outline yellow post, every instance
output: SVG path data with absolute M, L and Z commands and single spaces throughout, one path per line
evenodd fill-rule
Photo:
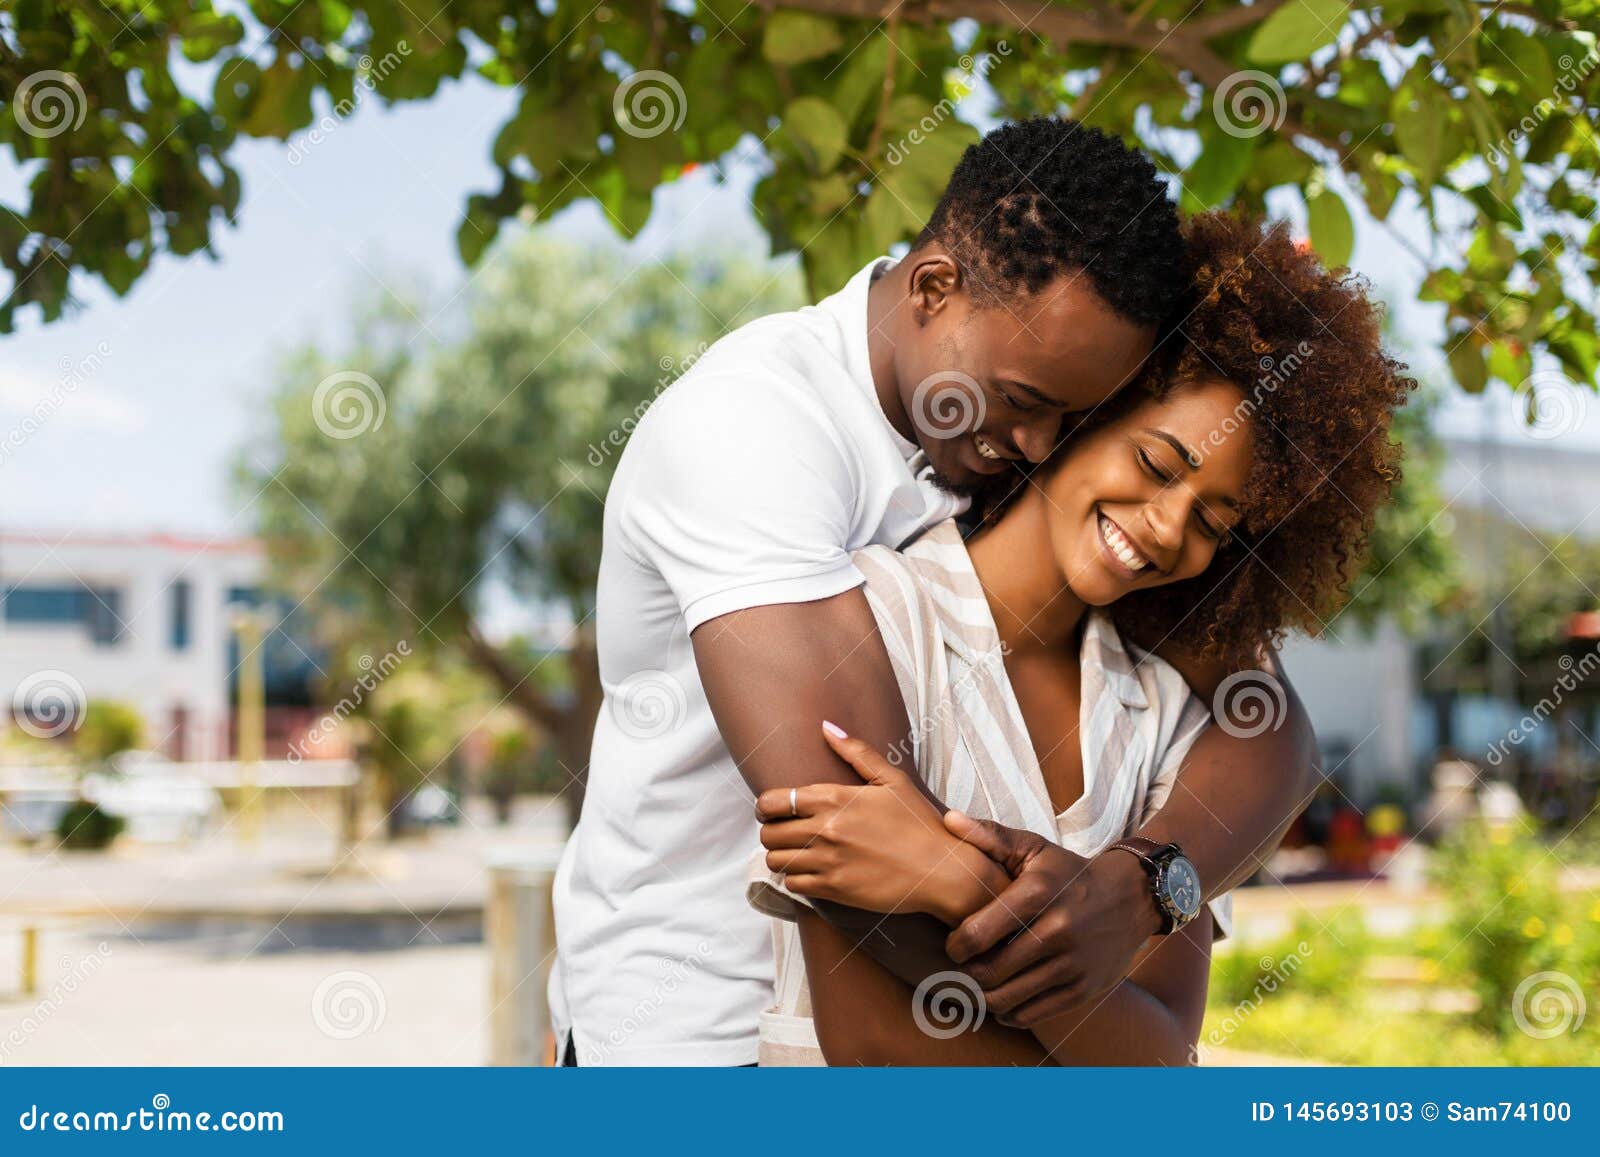
M 21 991 L 24 996 L 36 995 L 38 983 L 38 929 L 31 924 L 22 928 L 21 982 Z
M 238 675 L 237 746 L 240 769 L 240 833 L 243 841 L 253 843 L 259 838 L 261 819 L 261 796 L 258 782 L 259 766 L 264 750 L 264 665 L 261 651 L 262 627 L 258 613 L 252 610 L 242 610 L 234 617 L 240 652 L 240 665 Z

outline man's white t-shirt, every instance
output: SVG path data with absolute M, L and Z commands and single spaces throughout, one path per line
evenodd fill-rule
M 863 584 L 850 552 L 872 544 L 899 545 L 962 510 L 965 502 L 935 487 L 922 452 L 892 429 L 877 400 L 868 357 L 867 300 L 875 261 L 819 305 L 754 321 L 717 342 L 646 412 L 622 455 L 606 503 L 598 588 L 597 643 L 605 699 L 597 721 L 583 813 L 563 855 L 554 886 L 558 950 L 549 993 L 558 1042 L 571 1035 L 579 1065 L 740 1065 L 757 1060 L 759 1015 L 772 999 L 774 970 L 768 921 L 744 901 L 745 871 L 759 845 L 752 796 L 718 733 L 697 672 L 689 632 L 712 618 L 754 606 L 825 599 Z

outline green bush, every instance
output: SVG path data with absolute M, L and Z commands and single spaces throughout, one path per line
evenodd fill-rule
M 1372 948 L 1372 938 L 1358 912 L 1341 911 L 1324 923 L 1302 915 L 1288 935 L 1268 944 L 1227 950 L 1215 956 L 1211 976 L 1211 1003 L 1235 1007 L 1258 1004 L 1283 992 L 1340 1000 L 1347 998 L 1357 989 Z
M 1507 1035 L 1517 1030 L 1512 1015 L 1517 988 L 1535 973 L 1558 969 L 1576 940 L 1576 933 L 1564 918 L 1556 887 L 1556 861 L 1526 825 L 1466 825 L 1438 849 L 1430 873 L 1447 897 L 1448 917 L 1442 955 L 1438 960 L 1441 974 L 1461 979 L 1472 987 L 1481 1002 L 1475 1019 L 1481 1026 Z
M 75 850 L 98 850 L 109 846 L 126 826 L 122 818 L 103 811 L 96 804 L 80 799 L 64 812 L 57 824 L 56 833 L 63 847 Z

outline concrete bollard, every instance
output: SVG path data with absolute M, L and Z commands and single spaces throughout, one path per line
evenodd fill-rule
M 485 907 L 485 933 L 490 958 L 489 1064 L 500 1066 L 526 1066 L 544 1063 L 545 1044 L 550 1026 L 546 987 L 555 948 L 552 887 L 561 847 L 543 846 L 490 855 L 487 903 Z

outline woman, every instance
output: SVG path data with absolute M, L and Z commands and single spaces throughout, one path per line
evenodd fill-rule
M 753 873 L 751 903 L 783 919 L 777 926 L 778 1002 L 763 1020 L 762 1063 L 987 1063 L 1183 1063 L 1190 1059 L 1203 1014 L 1211 937 L 1227 932 L 1226 896 L 1181 931 L 1147 946 L 1127 979 L 1091 1006 L 1018 1031 L 989 1021 L 966 1033 L 944 1032 L 940 1011 L 870 959 L 804 904 L 812 896 L 879 911 L 924 911 L 956 925 L 994 892 L 953 854 L 967 813 L 1035 831 L 1086 857 L 1103 851 L 1158 810 L 1210 712 L 1159 653 L 1203 653 L 1238 670 L 1262 663 L 1287 630 L 1318 631 L 1339 608 L 1359 565 L 1373 516 L 1398 479 L 1398 451 L 1386 431 L 1412 383 L 1380 347 L 1380 313 L 1358 283 L 1328 273 L 1280 227 L 1269 229 L 1215 213 L 1187 227 L 1198 301 L 1183 325 L 1178 355 L 1079 433 L 967 543 L 946 523 L 900 553 L 874 547 L 856 556 L 909 712 L 911 747 L 890 760 L 913 763 L 934 795 L 959 811 L 946 821 L 906 777 L 874 769 L 864 788 L 821 787 L 766 793 L 757 801 L 767 855 Z M 829 724 L 829 743 L 862 769 L 861 750 Z

